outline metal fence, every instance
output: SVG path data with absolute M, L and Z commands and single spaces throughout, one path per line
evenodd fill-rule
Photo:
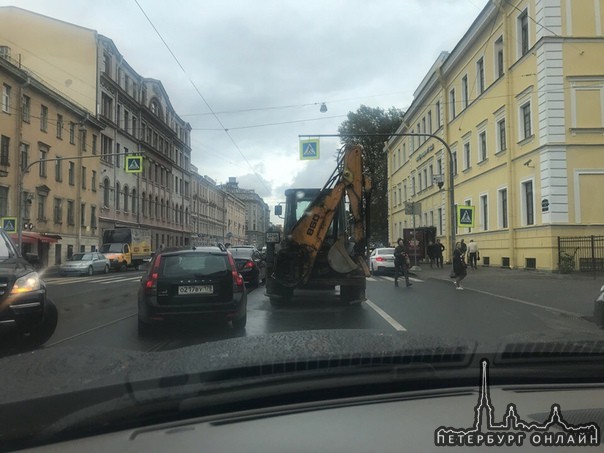
M 604 236 L 595 236 L 572 237 L 558 237 L 558 256 L 559 270 L 562 272 L 572 272 L 576 271 L 583 272 L 591 272 L 604 271 Z

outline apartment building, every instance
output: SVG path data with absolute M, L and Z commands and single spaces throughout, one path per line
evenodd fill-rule
M 81 105 L 96 116 L 105 128 L 91 146 L 99 151 L 99 161 L 91 162 L 87 172 L 96 171 L 99 197 L 98 203 L 99 237 L 105 229 L 129 226 L 151 229 L 152 235 L 152 247 L 185 245 L 191 242 L 191 161 L 190 126 L 177 115 L 161 82 L 141 76 L 128 63 L 112 41 L 92 30 L 15 7 L 0 7 L 0 44 L 10 48 L 22 64 L 62 95 Z M 143 173 L 128 173 L 125 168 L 125 156 L 139 154 L 144 156 Z
M 17 228 L 22 228 L 23 253 L 31 252 L 38 255 L 43 266 L 59 265 L 76 252 L 95 250 L 99 246 L 98 199 L 96 191 L 98 176 L 96 169 L 98 164 L 97 150 L 94 146 L 102 132 L 103 125 L 82 106 L 62 96 L 21 65 L 18 60 L 12 58 L 10 46 L 1 46 L 0 51 L 0 85 L 2 92 L 0 115 L 0 217 L 13 218 Z M 19 237 L 16 231 L 12 236 L 16 241 Z M 23 196 L 19 197 L 21 181 Z
M 221 187 L 228 192 L 234 195 L 242 201 L 243 201 L 246 207 L 245 225 L 246 231 L 246 242 L 260 248 L 265 245 L 265 234 L 269 227 L 269 217 L 270 213 L 268 205 L 264 201 L 253 189 L 248 189 L 240 188 L 235 177 L 230 177 L 228 182 Z
M 205 175 L 200 175 L 196 166 L 192 166 L 192 176 L 193 192 L 192 201 L 193 243 L 196 245 L 210 245 L 220 242 L 225 242 L 226 234 L 226 225 L 225 194 L 217 185 L 213 179 Z
M 413 224 L 413 216 L 405 214 L 405 203 L 414 202 L 418 208 L 414 220 L 417 226 L 433 226 L 450 253 L 453 228 L 457 239 L 472 239 L 479 244 L 483 264 L 516 268 L 554 270 L 558 268 L 557 237 L 604 234 L 604 212 L 599 201 L 604 197 L 604 58 L 604 1 L 523 0 L 515 3 L 495 0 L 488 3 L 453 50 L 440 55 L 416 89 L 413 101 L 404 116 L 397 133 L 414 135 L 393 137 L 387 144 L 389 184 L 389 238 L 392 242 Z M 455 197 L 454 204 L 475 206 L 474 228 L 459 228 L 447 197 L 453 184 Z M 440 141 L 422 134 L 434 134 L 448 144 L 449 151 Z M 453 182 L 449 177 L 450 164 L 453 168 Z M 442 178 L 442 188 L 436 183 Z

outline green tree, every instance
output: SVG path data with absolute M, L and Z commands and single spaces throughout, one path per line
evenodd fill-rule
M 387 220 L 388 206 L 387 202 L 388 196 L 387 154 L 385 150 L 385 142 L 389 140 L 387 136 L 367 136 L 367 134 L 384 134 L 395 133 L 401 123 L 403 112 L 393 107 L 386 111 L 380 108 L 373 108 L 362 104 L 356 112 L 349 112 L 346 120 L 339 126 L 339 134 L 353 134 L 340 140 L 346 144 L 361 144 L 364 149 L 364 165 L 366 173 L 371 178 L 372 186 L 370 206 L 370 236 L 369 241 L 388 241 L 388 227 Z

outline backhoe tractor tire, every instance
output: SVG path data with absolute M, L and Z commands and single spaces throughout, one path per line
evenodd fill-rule
M 268 277 L 266 280 L 266 290 L 268 294 L 273 294 L 274 297 L 269 296 L 269 299 L 272 306 L 276 307 L 285 305 L 290 302 L 293 296 L 293 288 L 283 286 L 273 279 Z
M 366 299 L 365 294 L 365 287 L 361 286 L 340 286 L 340 302 L 344 305 L 356 306 L 360 306 L 362 302 Z

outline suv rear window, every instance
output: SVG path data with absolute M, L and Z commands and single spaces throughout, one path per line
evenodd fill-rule
M 165 277 L 198 276 L 204 276 L 219 275 L 225 272 L 229 269 L 226 255 L 220 255 L 204 254 L 194 253 L 196 254 L 176 255 L 161 256 L 161 266 L 160 275 Z
M 394 254 L 394 248 L 387 248 L 385 249 L 379 249 L 377 254 L 380 255 L 390 255 Z

